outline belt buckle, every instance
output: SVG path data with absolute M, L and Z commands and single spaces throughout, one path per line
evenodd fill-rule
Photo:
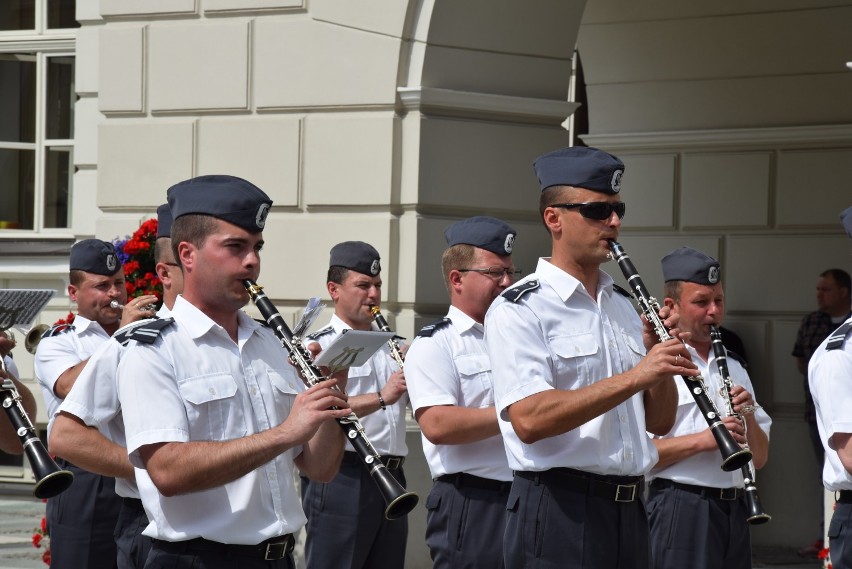
M 400 457 L 387 457 L 385 462 L 386 468 L 394 470 L 401 468 L 402 458 Z
M 617 502 L 632 502 L 635 500 L 638 484 L 634 484 L 630 485 L 618 485 L 616 489 L 615 500 Z M 627 496 L 622 496 L 623 492 L 627 493 Z
M 720 488 L 720 500 L 727 501 L 735 501 L 737 498 L 737 488 Z
M 283 558 L 288 554 L 289 538 L 282 541 L 267 544 L 264 556 L 264 560 L 278 560 Z

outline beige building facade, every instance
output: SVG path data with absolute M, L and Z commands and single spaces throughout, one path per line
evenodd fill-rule
M 681 244 L 699 248 L 722 260 L 728 301 L 728 325 L 744 339 L 758 398 L 774 418 L 769 464 L 758 476 L 762 500 L 774 521 L 753 531 L 756 545 L 808 544 L 819 530 L 822 491 L 804 423 L 802 381 L 789 356 L 801 316 L 814 309 L 816 275 L 831 266 L 852 270 L 849 241 L 841 231 L 837 214 L 852 203 L 852 74 L 845 65 L 852 59 L 852 1 L 762 0 L 735 5 L 677 1 L 551 0 L 77 0 L 74 29 L 0 32 L 0 64 L 16 54 L 34 54 L 34 66 L 60 56 L 73 61 L 73 135 L 63 139 L 36 134 L 32 227 L 16 226 L 6 188 L 0 186 L 0 287 L 57 289 L 58 293 L 40 319 L 48 324 L 67 313 L 67 249 L 75 240 L 92 236 L 107 239 L 128 235 L 163 202 L 168 186 L 195 175 L 223 173 L 245 177 L 263 188 L 275 201 L 266 228 L 262 286 L 291 319 L 311 296 L 323 296 L 329 249 L 340 240 L 365 240 L 381 251 L 384 270 L 383 311 L 401 334 L 411 338 L 422 325 L 445 314 L 447 299 L 439 271 L 444 227 L 456 219 L 481 214 L 503 217 L 519 230 L 514 262 L 528 273 L 548 250 L 549 240 L 537 217 L 538 187 L 530 165 L 537 154 L 575 142 L 600 147 L 621 157 L 626 165 L 622 196 L 629 207 L 621 240 L 651 289 L 661 292 L 660 257 Z M 49 159 L 54 148 L 71 153 L 65 223 L 51 223 Z M 422 538 L 426 514 L 420 505 L 411 518 L 409 567 L 430 566 Z M 414 423 L 408 441 L 416 457 L 406 469 L 413 486 L 424 499 L 430 484 Z M 4 153 L 29 151 L 27 143 L 5 141 L 0 125 L 0 178 Z M 25 378 L 32 378 L 32 357 L 20 348 L 14 353 Z M 37 0 L 36 18 L 44 16 L 48 2 Z M 38 101 L 49 115 L 50 89 Z M 7 481 L 28 475 L 6 468 Z

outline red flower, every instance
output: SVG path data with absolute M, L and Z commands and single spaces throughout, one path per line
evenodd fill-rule
M 43 517 L 41 521 L 41 529 L 42 533 L 47 533 L 47 530 L 46 517 Z
M 142 223 L 132 236 L 123 241 L 117 238 L 112 240 L 123 263 L 123 272 L 125 276 L 125 285 L 129 299 L 144 295 L 152 294 L 162 299 L 162 285 L 155 272 L 154 246 L 156 242 L 157 220 L 153 218 Z
M 32 537 L 32 542 L 34 547 L 39 548 L 43 539 L 43 535 L 40 533 L 34 533 Z

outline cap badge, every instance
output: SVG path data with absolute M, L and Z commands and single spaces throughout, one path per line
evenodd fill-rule
M 621 181 L 624 171 L 620 169 L 616 169 L 613 173 L 611 180 L 611 187 L 613 192 L 618 193 L 621 188 Z
M 106 266 L 109 271 L 116 271 L 118 266 L 117 261 L 117 257 L 114 253 L 109 253 L 106 258 Z
M 515 235 L 511 234 L 507 234 L 504 244 L 504 249 L 507 254 L 511 254 L 514 246 Z
M 372 263 L 370 267 L 370 271 L 371 275 L 377 275 L 380 271 L 380 261 L 377 259 L 372 262 Z
M 266 220 L 270 209 L 270 204 L 264 203 L 259 206 L 258 211 L 256 217 L 256 224 L 259 229 L 264 229 Z
M 712 284 L 716 284 L 719 280 L 720 274 L 719 267 L 714 266 L 709 268 L 708 275 L 708 281 Z

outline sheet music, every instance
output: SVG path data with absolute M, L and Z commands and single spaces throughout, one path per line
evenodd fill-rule
M 321 313 L 325 306 L 318 297 L 311 297 L 308 302 L 300 319 L 294 327 L 293 334 L 296 337 L 303 337 L 305 333 L 313 323 L 317 316 Z
M 54 289 L 0 289 L 0 330 L 5 330 L 14 326 L 28 327 L 38 314 L 55 294 Z

